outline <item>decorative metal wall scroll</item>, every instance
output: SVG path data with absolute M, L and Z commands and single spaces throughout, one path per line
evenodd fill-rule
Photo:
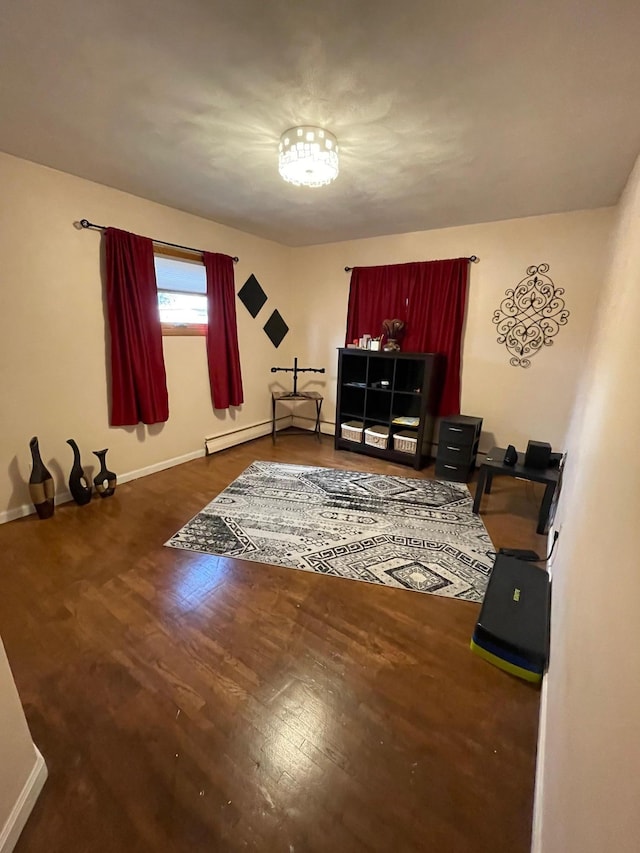
M 511 355 L 510 362 L 512 366 L 530 367 L 532 357 L 544 346 L 551 346 L 560 326 L 567 324 L 570 311 L 565 309 L 564 288 L 556 288 L 552 280 L 548 275 L 549 265 L 544 263 L 537 266 L 529 266 L 526 271 L 527 275 L 512 289 L 507 289 L 498 309 L 494 312 L 493 321 L 499 333 L 497 340 L 498 344 L 504 344 Z

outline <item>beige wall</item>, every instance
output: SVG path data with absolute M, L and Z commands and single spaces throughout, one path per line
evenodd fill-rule
M 566 476 L 556 521 L 561 532 L 553 567 L 553 597 L 550 665 L 547 681 L 547 708 L 539 767 L 538 834 L 535 849 L 544 853 L 635 853 L 640 847 L 640 645 L 638 628 L 640 529 L 640 455 L 637 448 L 640 404 L 638 373 L 638 330 L 640 326 L 640 160 L 630 178 L 620 208 L 612 260 L 597 319 L 596 335 L 569 432 Z
M 108 461 L 115 473 L 125 474 L 203 449 L 205 437 L 266 421 L 270 416 L 269 367 L 277 362 L 289 363 L 289 337 L 275 350 L 261 328 L 272 310 L 278 308 L 290 326 L 296 325 L 288 307 L 288 250 L 268 241 L 108 188 L 0 153 L 0 294 L 0 406 L 0 518 L 30 503 L 26 483 L 30 473 L 29 438 L 37 434 L 45 463 L 55 476 L 58 491 L 65 489 L 73 454 L 64 441 L 71 436 L 78 441 L 86 469 L 96 463 L 91 450 L 109 447 Z M 170 410 L 170 420 L 162 427 L 109 428 L 108 419 L 105 325 L 100 267 L 100 236 L 97 232 L 76 230 L 72 223 L 82 217 L 160 239 L 240 256 L 236 269 L 236 289 L 240 288 L 251 272 L 255 273 L 270 298 L 255 321 L 239 301 L 237 305 L 240 345 L 246 404 L 234 412 L 214 412 L 211 405 L 203 337 L 172 337 L 164 339 Z
M 555 563 L 552 650 L 542 774 L 539 846 L 546 853 L 628 852 L 638 849 L 640 822 L 637 801 L 640 760 L 640 648 L 635 627 L 640 590 L 638 517 L 640 461 L 636 446 L 640 405 L 635 354 L 640 323 L 640 166 L 631 179 L 621 209 L 615 254 L 594 330 L 594 321 L 614 211 L 602 209 L 291 250 L 145 200 L 0 154 L 0 250 L 2 261 L 0 328 L 0 468 L 0 514 L 28 503 L 29 437 L 39 435 L 44 457 L 63 489 L 72 456 L 64 439 L 76 437 L 88 464 L 92 448 L 110 447 L 109 463 L 117 472 L 130 472 L 197 451 L 206 436 L 264 422 L 269 416 L 270 365 L 287 364 L 295 353 L 307 364 L 325 367 L 326 416 L 333 416 L 336 349 L 343 341 L 349 280 L 342 267 L 478 254 L 482 262 L 472 268 L 463 370 L 463 411 L 485 417 L 485 430 L 499 442 L 521 445 L 531 436 L 563 447 L 579 376 L 589 348 L 589 362 L 569 433 L 569 458 L 563 498 L 556 518 L 561 531 Z M 108 426 L 104 322 L 98 234 L 74 230 L 72 222 L 82 217 L 164 239 L 241 256 L 236 271 L 237 288 L 254 271 L 271 297 L 255 322 L 238 303 L 240 346 L 247 403 L 233 415 L 212 412 L 202 338 L 165 338 L 171 417 L 164 427 L 112 429 Z M 491 317 L 504 292 L 521 278 L 527 265 L 547 261 L 556 285 L 564 287 L 571 318 L 552 347 L 541 351 L 528 371 L 509 367 L 505 348 L 497 345 Z M 6 805 L 13 802 L 31 768 L 34 752 L 3 653 L 0 648 L 0 825 Z M 276 353 L 261 328 L 272 308 L 279 308 L 293 330 Z M 615 458 L 602 452 L 613 445 Z
M 182 212 L 0 153 L 0 234 L 2 310 L 0 314 L 0 396 L 3 408 L 0 449 L 0 520 L 13 517 L 30 506 L 27 484 L 30 471 L 29 438 L 38 434 L 44 461 L 55 476 L 58 493 L 64 491 L 72 456 L 65 439 L 77 439 L 88 474 L 95 464 L 91 450 L 109 446 L 108 463 L 121 477 L 199 452 L 206 436 L 220 436 L 265 423 L 270 415 L 269 387 L 276 380 L 288 386 L 289 377 L 269 373 L 271 365 L 287 365 L 296 354 L 304 365 L 327 367 L 326 376 L 306 376 L 304 384 L 325 391 L 324 418 L 332 423 L 335 414 L 336 348 L 343 344 L 349 279 L 342 267 L 478 254 L 482 261 L 472 267 L 463 357 L 462 410 L 485 417 L 484 450 L 493 441 L 523 446 L 530 437 L 562 445 L 594 315 L 613 212 L 610 208 L 294 249 L 284 247 Z M 235 412 L 213 412 L 210 400 L 203 338 L 165 337 L 164 346 L 170 398 L 170 419 L 163 427 L 109 428 L 104 310 L 99 233 L 75 230 L 72 223 L 82 217 L 162 239 L 237 255 L 236 289 L 254 272 L 270 297 L 256 321 L 237 303 L 240 345 L 246 404 Z M 506 349 L 498 345 L 491 317 L 505 291 L 523 277 L 527 265 L 547 261 L 556 284 L 565 288 L 571 318 L 551 346 L 535 357 L 529 370 L 509 367 Z M 269 314 L 277 306 L 292 330 L 276 351 L 261 329 Z M 229 440 L 255 435 L 249 428 Z
M 7 850 L 11 849 L 11 842 L 15 842 L 15 834 L 21 827 L 27 815 L 20 811 L 21 798 L 31 799 L 28 785 L 38 785 L 38 792 L 43 780 L 42 775 L 39 781 L 34 778 L 39 765 L 42 766 L 42 759 L 38 757 L 31 738 L 2 643 L 0 640 L 0 849 Z
M 567 428 L 576 385 L 586 353 L 606 257 L 607 244 L 614 213 L 612 208 L 545 216 L 391 236 L 298 249 L 293 253 L 292 282 L 298 320 L 294 337 L 296 352 L 312 365 L 328 367 L 325 419 L 335 419 L 336 348 L 344 344 L 349 278 L 343 266 L 386 264 L 478 254 L 481 263 L 472 264 L 463 352 L 462 387 L 462 411 L 483 417 L 485 434 L 480 449 L 487 450 L 493 437 L 498 444 L 513 443 L 522 449 L 529 438 L 547 440 L 560 450 Z M 554 343 L 534 357 L 530 369 L 510 367 L 506 347 L 496 344 L 496 326 L 490 321 L 506 290 L 524 277 L 527 266 L 544 262 L 550 263 L 550 274 L 557 286 L 566 288 L 566 304 L 571 313 L 568 324 L 561 329 Z

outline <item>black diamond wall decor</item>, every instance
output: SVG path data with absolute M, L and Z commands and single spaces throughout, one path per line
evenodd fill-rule
M 274 310 L 263 328 L 265 332 L 273 344 L 276 349 L 278 347 L 288 332 L 289 328 L 278 311 Z
M 242 302 L 253 318 L 255 318 L 267 300 L 267 296 L 253 273 L 252 273 L 238 293 L 238 297 Z

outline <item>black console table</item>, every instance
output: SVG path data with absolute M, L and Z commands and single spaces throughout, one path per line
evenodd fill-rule
M 546 486 L 539 512 L 537 530 L 538 535 L 547 533 L 550 508 L 560 477 L 559 467 L 553 467 L 542 469 L 529 468 L 524 465 L 524 453 L 518 453 L 518 460 L 514 466 L 504 465 L 505 448 L 494 447 L 488 452 L 479 472 L 473 507 L 473 513 L 478 515 L 483 494 L 490 494 L 493 477 L 498 476 L 510 476 L 530 481 L 544 484 Z

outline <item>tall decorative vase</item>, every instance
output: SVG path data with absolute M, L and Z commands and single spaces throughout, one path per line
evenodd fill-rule
M 81 462 L 79 449 L 74 439 L 68 439 L 67 442 L 73 450 L 74 460 L 72 468 L 69 477 L 69 489 L 76 503 L 81 506 L 90 502 L 92 494 L 92 487 L 85 474 Z
M 55 490 L 53 478 L 41 459 L 38 441 L 38 437 L 33 437 L 29 442 L 32 458 L 32 471 L 29 481 L 29 489 L 32 502 L 40 519 L 47 519 L 53 515 L 55 507 Z
M 105 459 L 108 449 L 104 449 L 97 451 L 93 451 L 101 463 L 100 469 L 94 478 L 93 482 L 99 495 L 103 498 L 111 496 L 115 491 L 117 483 L 117 475 L 107 469 Z

